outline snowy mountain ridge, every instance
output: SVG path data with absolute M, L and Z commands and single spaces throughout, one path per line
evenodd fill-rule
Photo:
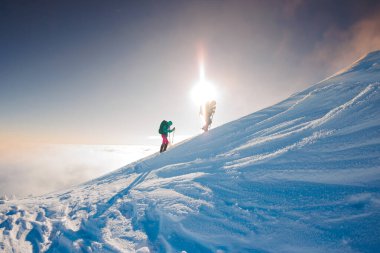
M 48 194 L 40 197 L 6 201 L 0 205 L 0 249 L 7 252 L 218 252 L 377 252 L 380 245 L 380 50 L 369 54 L 341 72 L 275 105 L 224 125 L 172 147 L 168 152 L 147 157 L 102 177 L 64 191 Z

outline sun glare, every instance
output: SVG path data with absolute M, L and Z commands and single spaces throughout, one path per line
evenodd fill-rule
M 210 82 L 206 79 L 204 56 L 203 50 L 200 50 L 198 58 L 199 62 L 199 81 L 195 83 L 195 84 L 191 91 L 191 95 L 192 99 L 197 106 L 204 105 L 207 101 L 216 100 L 216 98 L 217 94 L 215 86 Z
M 201 80 L 196 84 L 192 90 L 191 95 L 194 102 L 199 106 L 203 104 L 208 101 L 215 100 L 216 98 L 216 90 L 214 86 L 209 82 L 204 80 Z

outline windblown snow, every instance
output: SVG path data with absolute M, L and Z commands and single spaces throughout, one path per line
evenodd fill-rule
M 37 197 L 14 200 L 0 200 L 0 251 L 15 252 L 220 252 L 379 252 L 380 246 L 380 50 L 369 54 L 345 70 L 297 94 L 278 104 L 229 123 L 176 145 L 163 154 L 155 154 L 131 164 L 100 178 L 66 190 Z

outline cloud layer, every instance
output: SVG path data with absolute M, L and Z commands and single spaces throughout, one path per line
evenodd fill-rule
M 42 146 L 26 146 L 12 150 L 0 149 L 0 196 L 5 194 L 9 196 L 15 195 L 21 197 L 28 195 L 38 195 L 53 191 L 84 182 L 121 167 L 131 162 L 157 151 L 157 147 L 149 146 L 132 146 L 110 145 L 46 145 Z

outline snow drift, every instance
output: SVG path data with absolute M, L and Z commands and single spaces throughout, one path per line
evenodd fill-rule
M 0 205 L 0 249 L 6 252 L 280 252 L 377 252 L 380 248 L 380 50 L 369 54 L 342 72 L 290 97 L 285 101 L 212 130 L 173 147 L 166 153 L 156 154 L 124 167 L 110 174 L 64 191 L 48 194 L 40 197 L 17 200 L 3 200 Z

